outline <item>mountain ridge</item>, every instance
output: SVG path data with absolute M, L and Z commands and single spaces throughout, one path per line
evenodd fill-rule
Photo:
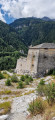
M 9 25 L 12 26 L 14 29 L 15 27 L 15 29 L 18 33 L 19 35 L 22 39 L 24 43 L 28 46 L 32 44 L 33 45 L 39 44 L 45 42 L 55 42 L 55 21 L 50 20 L 50 21 L 43 20 L 39 18 L 37 19 L 38 18 L 33 18 L 29 17 L 31 18 L 21 18 L 16 20 L 11 24 Z

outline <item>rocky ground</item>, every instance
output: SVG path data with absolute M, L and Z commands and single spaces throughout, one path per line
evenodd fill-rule
M 0 103 L 9 100 L 7 101 L 12 100 L 12 102 L 11 111 L 9 115 L 4 115 L 0 116 L 0 120 L 27 120 L 25 119 L 32 120 L 43 120 L 43 117 L 40 115 L 35 116 L 32 118 L 27 117 L 30 115 L 30 114 L 27 109 L 28 109 L 28 106 L 31 101 L 33 101 L 33 98 L 34 100 L 37 96 L 38 97 L 36 90 L 37 86 L 40 81 L 40 79 L 36 79 L 32 82 L 34 83 L 32 83 L 28 86 L 26 86 L 28 87 L 20 90 L 20 89 L 17 90 L 16 85 L 12 85 L 14 86 L 7 88 L 9 87 L 5 86 L 5 80 L 7 79 L 2 79 L 4 80 L 0 80 L 0 91 L 6 89 L 13 91 L 16 91 L 21 92 L 21 93 L 20 97 L 19 94 L 17 98 L 17 95 L 9 94 L 11 95 L 0 95 Z M 45 84 L 47 84 L 52 81 L 50 80 L 53 80 L 53 77 L 52 76 L 48 76 L 42 79 L 45 79 Z M 6 100 L 4 100 L 4 97 L 8 97 L 8 99 Z M 9 74 L 10 76 L 10 73 Z M 28 93 L 29 92 L 31 93 Z

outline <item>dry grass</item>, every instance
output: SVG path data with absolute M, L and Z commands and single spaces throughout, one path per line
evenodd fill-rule
M 34 90 L 31 90 L 27 92 L 23 95 L 28 95 L 35 92 Z
M 20 95 L 21 93 L 21 91 L 15 91 L 7 90 L 3 90 L 5 91 L 0 91 L 0 95 Z
M 6 114 L 10 111 L 11 107 L 11 102 L 9 100 L 8 102 L 0 103 L 0 115 Z
M 3 100 L 6 100 L 10 98 L 6 96 L 6 97 L 3 98 Z
M 3 95 L 6 94 L 4 95 L 9 94 L 7 95 L 11 94 L 11 90 L 3 90 L 5 91 L 0 91 L 0 95 Z
M 49 106 L 47 107 L 43 116 L 44 116 L 44 119 L 42 120 L 51 120 L 54 116 L 55 118 L 55 104 L 54 104 L 51 106 L 47 105 Z
M 10 78 L 12 76 L 10 76 L 6 73 L 4 72 L 3 74 L 6 79 Z
M 14 75 L 19 76 L 21 77 L 22 75 L 14 73 Z
M 35 103 L 31 102 L 31 104 L 32 106 L 28 106 L 31 107 L 31 108 L 28 109 L 32 110 L 31 112 L 33 112 L 33 113 L 29 115 L 31 116 L 39 114 L 43 116 L 42 117 L 43 119 L 41 120 L 52 120 L 53 117 L 55 117 L 55 102 L 51 107 L 48 103 L 47 100 L 43 100 L 40 98 L 37 99 L 38 101 L 41 100 L 42 102 L 42 109 L 41 107 L 38 112 L 38 109 L 35 110 L 34 108 L 34 111 L 33 111 L 33 107 L 32 109 L 34 103 L 35 106 L 36 99 L 34 102 Z M 38 106 L 37 106 L 38 108 L 40 107 Z
M 35 100 L 32 100 L 34 101 L 30 103 L 29 106 L 28 110 L 30 111 L 30 115 L 33 116 L 34 115 L 40 114 L 44 115 L 42 114 L 46 111 L 44 110 L 48 108 L 48 104 L 46 100 L 44 102 L 43 99 L 40 97 Z

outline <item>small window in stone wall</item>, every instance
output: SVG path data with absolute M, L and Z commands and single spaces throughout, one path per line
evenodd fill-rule
M 33 55 L 33 58 L 35 58 L 35 55 Z
M 32 64 L 32 67 L 34 67 L 34 64 Z
M 45 55 L 44 55 L 44 59 L 49 58 Z

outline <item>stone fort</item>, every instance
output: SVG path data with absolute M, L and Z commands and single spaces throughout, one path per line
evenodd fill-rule
M 21 74 L 20 75 L 24 74 L 28 74 L 33 76 L 34 77 L 38 77 L 36 76 L 40 77 L 44 75 L 45 73 L 49 73 L 47 72 L 51 70 L 51 69 L 55 69 L 55 44 L 53 43 L 42 43 L 44 44 L 37 45 L 32 47 L 31 45 L 29 48 L 27 58 L 23 57 L 19 58 L 17 61 L 16 70 L 15 70 L 17 74 Z

